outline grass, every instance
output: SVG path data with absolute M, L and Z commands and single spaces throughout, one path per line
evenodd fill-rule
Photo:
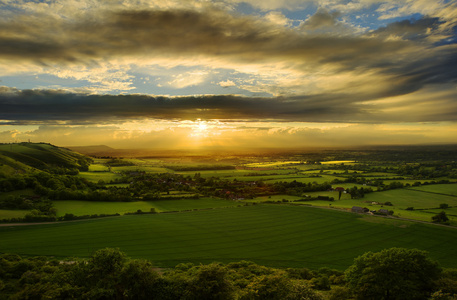
M 342 179 L 340 178 L 335 176 L 329 175 L 320 175 L 320 177 L 301 177 L 296 174 L 294 174 L 287 177 L 283 176 L 282 177 L 278 176 L 277 178 L 273 179 L 268 178 L 264 178 L 265 183 L 274 183 L 280 181 L 286 182 L 290 182 L 295 180 L 298 182 L 306 183 L 311 182 L 315 182 L 320 184 L 328 182 L 330 182 L 335 179 Z
M 457 198 L 457 183 L 452 183 L 454 184 L 444 184 L 430 185 L 426 185 L 418 187 L 411 187 L 410 189 L 427 192 L 456 196 Z
M 143 171 L 151 173 L 164 173 L 171 172 L 171 170 L 169 169 L 164 168 L 160 167 L 143 165 L 134 165 L 132 166 L 126 166 L 112 167 L 112 171 L 119 172 L 128 172 Z
M 78 166 L 78 159 L 84 157 L 81 155 L 63 148 L 56 147 L 49 144 L 35 143 L 21 143 L 19 144 L 0 144 L 0 160 L 9 165 L 22 169 L 21 165 L 6 158 L 9 158 L 32 167 L 40 169 L 45 169 L 53 165 L 57 165 L 74 168 Z
M 108 182 L 120 176 L 120 175 L 109 172 L 80 172 L 78 176 L 79 176 L 93 182 L 97 182 L 100 180 L 104 180 L 102 181 Z
M 253 163 L 245 164 L 246 167 L 257 168 L 274 168 L 292 165 L 294 166 L 295 164 L 299 164 L 303 161 L 270 161 L 272 162 L 267 162 Z
M 104 214 L 114 214 L 116 213 L 123 214 L 127 212 L 134 212 L 140 209 L 143 211 L 148 212 L 153 206 L 149 203 L 145 201 L 131 202 L 105 202 L 85 201 L 68 200 L 64 201 L 53 201 L 54 206 L 57 210 L 57 217 L 64 216 L 67 212 L 79 216 L 83 215 Z
M 219 208 L 226 207 L 233 207 L 241 204 L 238 202 L 216 198 L 202 197 L 203 198 L 195 199 L 159 200 L 148 202 L 155 207 L 157 211 L 178 211 L 194 209 Z
M 417 248 L 429 251 L 431 257 L 439 261 L 443 267 L 457 267 L 457 259 L 454 242 L 457 237 L 457 229 L 409 222 L 407 227 L 385 219 L 380 222 L 350 213 L 301 206 L 277 205 L 255 205 L 234 208 L 178 213 L 127 216 L 45 225 L 14 227 L 0 227 L 0 252 L 9 252 L 24 255 L 39 255 L 61 257 L 89 257 L 95 250 L 106 247 L 117 247 L 133 258 L 145 258 L 151 260 L 157 266 L 170 267 L 182 262 L 207 263 L 214 261 L 225 262 L 248 260 L 264 265 L 278 267 L 306 267 L 314 269 L 325 266 L 343 270 L 353 263 L 353 258 L 368 251 L 379 251 L 386 248 L 395 247 Z
M 57 216 L 62 216 L 67 213 L 71 213 L 78 216 L 82 215 L 103 214 L 114 214 L 116 213 L 123 214 L 127 212 L 135 212 L 140 209 L 145 212 L 149 212 L 151 208 L 155 208 L 157 212 L 170 211 L 176 211 L 211 208 L 226 207 L 236 206 L 240 204 L 236 202 L 214 198 L 202 198 L 198 199 L 187 199 L 165 200 L 147 201 L 125 202 L 108 202 L 86 201 L 76 201 L 72 200 L 62 201 L 52 201 L 57 210 Z
M 354 164 L 355 162 L 356 161 L 346 160 L 340 160 L 338 161 L 322 161 L 321 164 Z
M 89 172 L 109 172 L 109 167 L 103 164 L 91 164 L 89 167 Z
M 320 195 L 334 197 L 336 201 L 332 202 L 317 200 L 306 202 L 304 203 L 314 206 L 330 207 L 349 209 L 353 206 L 357 206 L 366 207 L 371 210 L 378 210 L 382 208 L 394 211 L 394 215 L 398 217 L 422 221 L 431 222 L 431 217 L 441 211 L 439 208 L 440 204 L 445 203 L 452 207 L 457 207 L 457 197 L 453 196 L 431 193 L 413 189 L 396 189 L 366 194 L 364 198 L 356 199 L 351 199 L 349 194 L 342 194 L 341 200 L 338 200 L 338 193 L 334 192 L 313 192 L 308 194 L 313 197 Z M 453 208 L 447 210 L 451 224 L 457 225 L 457 216 Z M 391 202 L 394 206 L 382 206 L 386 202 Z M 415 210 L 405 210 L 409 207 L 413 207 Z M 375 202 L 380 204 L 371 204 Z M 438 191 L 439 186 L 436 186 Z M 354 184 L 349 185 L 354 186 Z
M 25 216 L 29 211 L 30 210 L 10 210 L 0 209 L 0 219 L 6 219 L 17 218 L 21 218 Z
M 284 199 L 288 200 L 289 201 L 293 201 L 298 200 L 303 198 L 301 197 L 289 195 L 273 195 L 269 196 L 265 196 L 257 197 L 253 199 L 248 199 L 243 201 L 250 202 L 256 202 L 275 201 L 281 201 Z
M 200 173 L 201 177 L 205 178 L 218 177 L 222 178 L 228 177 L 225 179 L 231 180 L 235 179 L 245 181 L 251 181 L 258 180 L 258 178 L 267 178 L 270 176 L 285 176 L 277 174 L 287 174 L 291 172 L 291 170 L 284 169 L 266 170 L 250 170 L 240 169 L 236 170 L 234 169 L 232 170 L 210 170 L 188 171 L 178 171 L 175 173 L 181 174 L 185 176 L 190 176 L 194 177 L 195 173 Z M 255 174 L 258 176 L 251 176 L 251 174 Z
M 390 190 L 381 192 L 377 192 L 366 194 L 364 199 L 367 201 L 374 201 L 382 203 L 389 201 L 392 202 L 395 207 L 401 207 L 405 208 L 409 207 L 413 207 L 416 209 L 434 208 L 438 208 L 442 203 L 446 203 L 452 206 L 457 206 L 457 197 L 450 196 L 437 194 L 427 193 L 420 191 L 409 189 L 397 189 L 395 190 Z

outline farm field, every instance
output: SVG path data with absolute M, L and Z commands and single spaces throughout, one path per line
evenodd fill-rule
M 427 192 L 441 194 L 451 195 L 457 197 L 457 183 L 453 183 L 455 184 L 444 184 L 430 185 L 426 185 L 418 187 L 411 187 L 410 189 L 414 190 Z
M 170 267 L 182 262 L 207 263 L 215 261 L 226 262 L 249 260 L 262 265 L 282 267 L 304 267 L 315 269 L 324 266 L 343 270 L 353 263 L 353 258 L 367 251 L 377 251 L 391 247 L 417 248 L 429 251 L 431 257 L 437 260 L 445 267 L 457 267 L 457 252 L 454 241 L 457 237 L 457 230 L 453 228 L 366 216 L 325 209 L 319 209 L 302 206 L 278 205 L 254 205 L 233 208 L 177 213 L 126 216 L 74 222 L 64 222 L 47 225 L 0 227 L 0 252 L 10 252 L 22 255 L 38 255 L 60 257 L 89 257 L 95 250 L 106 247 L 117 247 L 133 258 L 145 258 L 151 260 L 157 266 Z
M 276 201 L 281 201 L 284 199 L 288 201 L 294 201 L 302 199 L 302 197 L 295 196 L 289 195 L 280 195 L 263 196 L 257 197 L 253 199 L 246 199 L 242 201 L 247 202 L 256 202 L 258 203 L 268 201 L 273 201 L 278 202 Z
M 149 203 L 155 207 L 157 211 L 177 211 L 197 209 L 218 208 L 228 207 L 232 207 L 240 205 L 241 203 L 223 199 L 206 197 L 203 197 L 198 199 L 186 199 L 166 200 L 162 200 L 150 201 Z
M 394 205 L 393 209 L 397 207 L 405 208 L 409 207 L 413 207 L 416 209 L 422 209 L 439 208 L 440 204 L 445 203 L 449 204 L 449 206 L 457 206 L 457 197 L 450 196 L 437 194 L 427 193 L 420 191 L 409 189 L 397 189 L 395 190 L 391 190 L 380 192 L 375 192 L 366 194 L 363 200 L 373 202 L 373 201 L 382 203 L 386 202 L 390 202 Z
M 143 165 L 135 165 L 131 166 L 126 166 L 112 167 L 112 171 L 115 172 L 126 172 L 143 171 L 153 173 L 161 173 L 172 172 L 172 170 L 160 167 L 155 166 Z
M 80 172 L 78 176 L 79 176 L 93 182 L 97 182 L 101 180 L 103 180 L 105 182 L 109 182 L 112 180 L 116 180 L 114 179 L 119 178 L 119 175 L 111 172 L 107 172 L 105 171 L 103 172 L 97 171 L 93 172 Z
M 25 216 L 29 211 L 30 210 L 14 210 L 0 209 L 0 219 L 6 219 L 17 218 L 21 218 Z
M 411 219 L 430 222 L 432 216 L 442 211 L 439 205 L 445 203 L 452 207 L 457 207 L 457 197 L 445 195 L 430 193 L 413 189 L 397 189 L 378 192 L 367 193 L 364 198 L 354 199 L 350 199 L 350 194 L 342 194 L 341 200 L 337 200 L 338 194 L 334 192 L 313 192 L 308 194 L 313 197 L 320 195 L 334 197 L 335 201 L 331 202 L 321 200 L 317 200 L 302 202 L 314 206 L 342 208 L 349 209 L 353 206 L 357 206 L 366 207 L 371 210 L 376 210 L 383 208 L 394 211 L 394 216 Z M 452 225 L 457 225 L 457 217 L 452 208 L 448 208 L 446 211 Z M 382 207 L 382 203 L 391 202 L 394 206 L 386 206 Z M 405 210 L 409 207 L 414 207 L 413 211 Z M 376 202 L 381 204 L 372 204 L 372 202 Z
M 69 213 L 79 216 L 81 215 L 104 214 L 122 214 L 130 212 L 135 212 L 140 209 L 144 212 L 149 212 L 151 208 L 155 208 L 157 212 L 190 210 L 195 209 L 217 208 L 222 207 L 232 207 L 241 204 L 236 202 L 215 198 L 201 198 L 199 199 L 187 199 L 165 200 L 146 201 L 124 202 L 111 202 L 89 201 L 77 201 L 73 200 L 59 201 L 53 201 L 54 206 L 57 210 L 57 216 L 62 216 Z
M 295 181 L 303 183 L 314 182 L 318 183 L 319 184 L 327 182 L 330 182 L 335 179 L 339 179 L 340 178 L 335 176 L 329 175 L 321 175 L 314 177 L 302 176 L 298 176 L 295 174 L 293 175 L 288 176 L 290 177 L 280 177 L 273 179 L 265 178 L 264 182 L 267 183 L 274 183 L 279 181 L 288 182 Z
M 58 217 L 63 216 L 68 213 L 69 214 L 73 214 L 79 216 L 85 215 L 102 214 L 117 214 L 115 213 L 123 214 L 129 212 L 135 212 L 140 209 L 145 212 L 149 212 L 152 207 L 154 207 L 145 201 L 131 202 L 110 202 L 88 201 L 66 200 L 62 200 L 60 201 L 53 201 L 54 207 L 56 208 Z

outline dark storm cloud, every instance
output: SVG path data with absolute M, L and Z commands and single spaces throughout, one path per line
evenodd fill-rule
M 77 94 L 48 90 L 19 90 L 3 88 L 0 93 L 0 119 L 6 124 L 56 124 L 62 121 L 66 124 L 104 124 L 145 118 L 158 119 L 192 120 L 199 119 L 219 119 L 296 121 L 315 122 L 358 122 L 367 123 L 383 121 L 418 121 L 413 107 L 409 116 L 393 116 L 389 118 L 360 103 L 364 99 L 353 95 L 315 95 L 311 97 L 275 98 L 252 98 L 227 95 L 217 96 L 181 97 L 171 98 L 140 95 L 93 95 Z M 421 121 L 443 121 L 441 112 L 428 115 L 428 120 Z M 447 111 L 453 110 L 455 115 L 449 114 L 447 120 L 456 120 L 457 108 L 448 106 Z
M 312 119 L 320 122 L 324 118 L 331 119 L 335 114 L 342 115 L 349 112 L 343 106 L 339 107 L 334 98 L 321 101 L 309 101 L 305 98 L 296 99 L 270 98 L 254 98 L 230 96 L 175 97 L 177 98 L 155 97 L 140 95 L 85 95 L 46 90 L 18 90 L 3 88 L 3 93 L 0 93 L 0 119 L 10 121 L 15 124 L 23 122 L 24 124 L 59 121 L 66 121 L 71 124 L 84 123 L 98 123 L 127 120 L 138 118 L 176 119 L 195 119 L 199 118 L 214 119 L 272 119 L 295 120 Z

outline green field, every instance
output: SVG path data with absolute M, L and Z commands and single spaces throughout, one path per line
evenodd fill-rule
M 383 203 L 388 201 L 392 202 L 395 207 L 413 207 L 417 209 L 432 208 L 438 208 L 442 203 L 446 203 L 452 206 L 457 206 L 457 197 L 450 196 L 430 193 L 409 189 L 397 189 L 388 191 L 369 193 L 371 194 L 366 194 L 364 200 L 369 201 L 374 201 Z
M 14 210 L 0 209 L 0 220 L 3 219 L 20 218 L 24 217 L 28 212 L 29 214 L 29 210 Z
M 114 179 L 119 178 L 120 175 L 110 172 L 80 172 L 78 176 L 79 176 L 93 182 L 97 182 L 100 180 L 102 180 L 108 183 L 109 182 L 112 180 L 116 180 Z
M 132 166 L 126 166 L 112 167 L 112 171 L 117 172 L 128 172 L 143 171 L 151 173 L 162 173 L 173 172 L 172 170 L 160 167 L 144 165 L 134 165 Z
M 412 189 L 399 189 L 376 192 L 366 194 L 364 198 L 356 199 L 350 199 L 350 194 L 342 194 L 341 200 L 338 200 L 338 193 L 334 192 L 314 192 L 308 193 L 310 196 L 315 197 L 320 195 L 334 197 L 335 201 L 333 202 L 318 200 L 303 202 L 313 206 L 331 207 L 348 209 L 354 206 L 366 207 L 371 210 L 377 210 L 384 208 L 394 211 L 394 216 L 404 218 L 430 222 L 432 216 L 443 210 L 439 208 L 440 204 L 445 203 L 452 207 L 457 207 L 457 197 L 448 195 L 425 192 L 410 188 Z M 452 226 L 457 224 L 457 214 L 454 208 L 450 208 L 446 210 Z M 437 185 L 433 186 L 425 186 L 439 190 L 444 186 L 446 187 L 452 185 Z M 394 206 L 381 206 L 386 202 L 391 202 Z M 413 212 L 405 209 L 409 207 L 414 207 Z M 340 186 L 348 187 L 342 184 Z M 373 204 L 375 202 L 380 204 Z
M 157 266 L 170 267 L 182 262 L 207 263 L 214 261 L 227 262 L 249 260 L 262 265 L 282 267 L 306 267 L 314 269 L 324 266 L 343 270 L 352 264 L 354 258 L 368 251 L 378 251 L 385 248 L 396 247 L 416 248 L 429 251 L 431 257 L 437 260 L 445 267 L 457 267 L 457 249 L 454 244 L 457 237 L 457 229 L 431 225 L 386 219 L 302 206 L 276 205 L 256 205 L 222 209 L 176 213 L 126 216 L 34 226 L 0 227 L 0 252 L 9 252 L 24 255 L 37 255 L 61 257 L 89 257 L 95 250 L 106 247 L 117 247 L 133 258 L 145 258 L 151 260 Z
M 145 201 L 131 202 L 108 202 L 88 201 L 84 201 L 69 200 L 65 201 L 53 201 L 54 206 L 57 210 L 57 217 L 63 216 L 67 213 L 76 215 L 77 216 L 99 214 L 117 214 L 115 213 L 123 214 L 127 212 L 135 212 L 140 209 L 145 212 L 149 212 L 153 206 L 149 203 Z
M 274 176 L 282 177 L 288 175 L 282 175 L 291 173 L 291 170 L 284 169 L 266 170 L 252 170 L 240 169 L 236 170 L 234 169 L 232 170 L 212 170 L 190 171 L 180 171 L 175 173 L 181 174 L 185 176 L 193 176 L 198 173 L 204 178 L 218 177 L 226 179 L 231 180 L 235 179 L 245 181 L 253 181 L 261 179 L 267 179 Z
M 281 201 L 284 199 L 288 201 L 294 201 L 302 199 L 302 197 L 295 196 L 289 195 L 283 195 L 282 194 L 278 195 L 264 196 L 253 198 L 255 199 L 246 199 L 243 201 L 248 202 L 258 202 L 273 201 L 278 202 L 276 201 Z
M 117 213 L 122 214 L 129 212 L 135 212 L 140 209 L 144 212 L 149 212 L 151 208 L 155 208 L 157 212 L 170 211 L 177 211 L 197 209 L 215 208 L 226 207 L 232 207 L 241 204 L 233 201 L 232 201 L 215 198 L 202 198 L 198 199 L 180 199 L 147 201 L 125 202 L 109 202 L 87 201 L 75 201 L 71 200 L 65 201 L 53 201 L 54 206 L 57 210 L 57 216 L 62 216 L 67 213 L 71 213 L 78 216 L 84 215 L 101 214 L 113 214 Z
M 299 176 L 296 174 L 291 174 L 293 175 L 283 176 L 278 176 L 274 178 L 270 178 L 266 177 L 264 178 L 264 182 L 270 184 L 281 181 L 285 182 L 298 181 L 296 182 L 306 183 L 311 182 L 309 183 L 315 182 L 319 184 L 330 182 L 335 179 L 342 179 L 340 178 L 335 176 L 329 175 L 319 175 L 319 177 L 313 177 Z M 260 178 L 256 180 L 258 180 L 263 179 L 261 178 Z
M 455 196 L 457 197 L 457 186 L 456 182 L 451 184 L 444 184 L 430 185 L 426 185 L 418 187 L 413 187 L 409 188 L 414 190 L 427 192 L 433 193 L 450 195 Z

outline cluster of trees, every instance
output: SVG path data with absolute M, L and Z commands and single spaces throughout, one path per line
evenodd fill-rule
M 430 163 L 414 164 L 416 165 L 411 164 L 407 164 L 400 166 L 396 172 L 400 175 L 410 176 L 417 179 L 429 179 L 442 177 L 457 178 L 457 163 L 452 163 L 444 164 L 441 162 L 439 163 Z
M 236 169 L 236 167 L 232 165 L 209 164 L 208 164 L 204 164 L 206 165 L 179 165 L 181 166 L 175 165 L 165 165 L 162 167 L 176 171 L 191 171 L 212 170 L 232 170 Z
M 331 184 L 326 182 L 321 184 L 314 182 L 310 182 L 306 183 L 294 181 L 288 182 L 282 182 L 282 181 L 272 184 L 271 189 L 272 193 L 285 194 L 299 196 L 301 196 L 306 193 L 318 191 L 326 191 L 331 189 Z
M 43 257 L 25 258 L 12 254 L 4 254 L 0 256 L 0 299 L 242 299 L 308 299 L 312 300 L 329 299 L 455 299 L 457 295 L 457 269 L 442 270 L 435 261 L 429 259 L 426 252 L 399 248 L 387 249 L 377 253 L 369 252 L 355 259 L 353 264 L 344 272 L 323 267 L 314 271 L 304 268 L 277 269 L 258 265 L 252 262 L 244 261 L 226 264 L 214 263 L 206 265 L 196 265 L 189 263 L 180 264 L 171 269 L 155 269 L 150 262 L 145 260 L 131 260 L 120 250 L 108 248 L 96 251 L 90 259 L 81 261 L 50 261 Z
M 79 189 L 94 188 L 97 186 L 83 178 L 77 176 L 52 174 L 46 172 L 39 171 L 26 174 L 20 174 L 5 176 L 0 175 L 0 192 L 8 192 L 16 190 L 30 189 L 34 189 L 35 192 L 39 194 L 47 194 L 52 191 L 66 189 L 75 190 Z
M 444 211 L 441 211 L 441 212 L 434 216 L 432 216 L 432 222 L 435 223 L 447 225 L 449 225 L 449 219 Z
M 4 223 L 13 222 L 31 222 L 56 221 L 56 210 L 53 205 L 51 201 L 45 198 L 38 197 L 16 196 L 8 196 L 0 200 L 0 209 L 15 209 L 32 210 L 23 217 L 25 218 L 16 218 L 6 219 L 0 220 L 0 222 L 6 222 Z
M 373 192 L 373 190 L 372 189 L 368 187 L 368 188 L 361 187 L 359 188 L 356 186 L 346 190 L 351 195 L 351 199 L 356 199 L 363 198 L 365 194 Z
M 108 165 L 107 166 L 111 167 L 128 166 L 133 166 L 134 164 L 134 163 L 127 160 L 125 160 L 121 158 L 112 158 L 104 164 Z

